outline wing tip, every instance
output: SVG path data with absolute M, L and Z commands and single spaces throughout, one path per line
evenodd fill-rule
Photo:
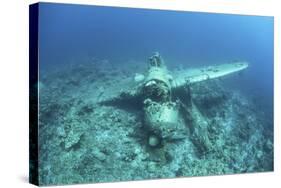
M 247 61 L 238 61 L 240 62 L 235 62 L 235 66 L 241 70 L 248 68 L 249 64 Z

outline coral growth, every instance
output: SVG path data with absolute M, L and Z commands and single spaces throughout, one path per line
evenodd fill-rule
M 139 63 L 132 63 L 126 67 L 112 68 L 109 61 L 86 62 L 49 73 L 42 73 L 40 82 L 45 86 L 40 88 L 40 123 L 39 139 L 40 145 L 39 151 L 40 181 L 41 185 L 120 181 L 185 176 L 194 176 L 267 171 L 273 170 L 273 143 L 272 120 L 252 102 L 250 96 L 246 96 L 238 92 L 226 90 L 223 86 L 223 81 L 209 81 L 194 85 L 190 88 L 193 108 L 185 113 L 193 113 L 194 120 L 186 116 L 187 130 L 184 138 L 163 144 L 159 147 L 152 147 L 148 145 L 158 145 L 159 140 L 147 137 L 147 131 L 144 126 L 142 110 L 136 106 L 133 100 L 131 104 L 124 104 L 124 109 L 111 106 L 100 105 L 99 101 L 112 97 L 123 91 L 129 90 L 135 83 L 134 79 L 135 72 L 142 72 L 145 68 Z

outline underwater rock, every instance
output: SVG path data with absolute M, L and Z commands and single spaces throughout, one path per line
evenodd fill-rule
M 61 137 L 66 137 L 66 133 L 64 128 L 62 127 L 58 127 L 57 130 L 57 135 Z
M 100 161 L 105 161 L 106 159 L 106 155 L 98 149 L 96 148 L 92 150 L 94 151 L 92 153 L 94 157 Z
M 78 144 L 81 139 L 81 136 L 84 134 L 81 132 L 75 132 L 73 129 L 71 130 L 70 131 L 65 139 L 64 138 L 65 149 L 69 149 L 73 147 L 74 145 Z
M 155 172 L 157 169 L 157 163 L 152 161 L 150 162 L 149 162 L 147 166 L 147 170 L 150 172 Z

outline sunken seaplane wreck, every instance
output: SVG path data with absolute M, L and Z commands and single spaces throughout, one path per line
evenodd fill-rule
M 167 68 L 162 58 L 158 52 L 156 52 L 149 58 L 147 71 L 144 75 L 138 74 L 138 78 L 135 79 L 136 83 L 135 86 L 128 91 L 121 92 L 120 95 L 114 97 L 100 102 L 101 105 L 109 105 L 114 106 L 131 105 L 136 108 L 142 108 L 143 116 L 143 122 L 145 129 L 147 132 L 147 145 L 151 148 L 163 148 L 170 143 L 178 141 L 185 138 L 189 135 L 193 135 L 191 140 L 199 150 L 208 150 L 212 147 L 209 140 L 207 131 L 208 125 L 200 111 L 192 100 L 190 86 L 195 83 L 201 82 L 221 77 L 244 70 L 248 67 L 248 63 L 243 61 L 238 61 L 230 63 L 205 67 L 203 68 L 195 68 L 183 70 L 179 70 L 170 72 Z M 141 105 L 134 105 L 137 103 Z

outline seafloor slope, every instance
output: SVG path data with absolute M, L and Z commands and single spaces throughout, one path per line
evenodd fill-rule
M 265 127 L 272 127 L 272 119 L 266 117 L 264 112 L 252 103 L 250 97 L 246 97 L 237 92 L 226 90 L 223 86 L 223 81 L 215 80 L 193 85 L 191 91 L 193 102 L 201 113 L 202 117 L 207 124 L 206 132 L 201 135 L 207 135 L 210 143 L 208 148 L 200 146 L 200 130 L 195 126 L 191 127 L 193 135 L 190 130 L 185 139 L 173 142 L 164 147 L 156 148 L 150 148 L 147 143 L 147 137 L 142 118 L 142 109 L 129 105 L 124 104 L 127 108 L 101 105 L 97 102 L 116 96 L 121 90 L 126 90 L 133 86 L 134 73 L 145 71 L 145 65 L 137 62 L 131 62 L 121 67 L 114 66 L 107 61 L 93 60 L 46 73 L 40 72 L 40 107 L 39 122 L 40 126 L 39 137 L 39 175 L 41 185 L 119 181 L 177 177 L 182 176 L 195 176 L 252 172 L 273 171 L 273 130 Z

